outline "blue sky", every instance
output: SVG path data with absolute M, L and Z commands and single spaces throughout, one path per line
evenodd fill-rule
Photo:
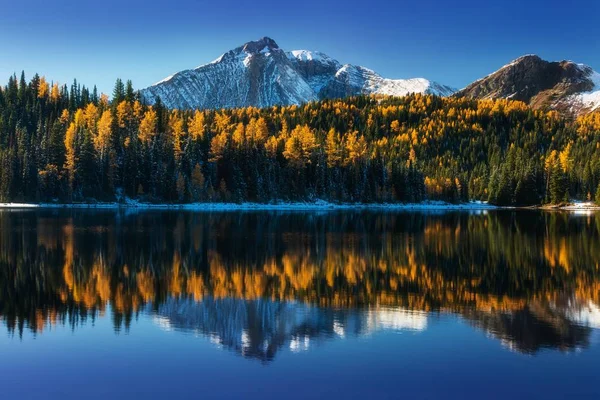
M 293 2 L 268 0 L 248 2 L 227 0 L 197 1 L 187 0 L 177 1 L 105 0 L 100 2 L 23 0 L 4 2 L 0 16 L 0 83 L 5 84 L 10 74 L 24 70 L 28 79 L 35 71 L 51 80 L 70 83 L 74 77 L 88 86 L 97 85 L 100 91 L 110 92 L 116 78 L 131 79 L 136 88 L 145 87 L 177 71 L 194 67 L 212 60 L 227 50 L 263 36 L 271 36 L 285 50 L 301 49 L 320 50 L 342 62 L 363 65 L 391 78 L 423 77 L 459 88 L 524 54 L 535 53 L 548 60 L 570 59 L 600 69 L 600 0 L 547 1 L 529 0 L 478 1 L 468 0 L 441 1 L 427 0 L 400 1 L 380 0 L 344 1 L 306 0 Z

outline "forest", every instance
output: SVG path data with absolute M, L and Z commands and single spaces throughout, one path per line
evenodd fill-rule
M 37 75 L 27 82 L 23 72 L 19 78 L 14 74 L 0 91 L 0 202 L 94 202 L 135 200 L 150 203 L 311 201 L 319 199 L 349 203 L 410 203 L 428 200 L 441 200 L 454 203 L 479 200 L 501 205 L 559 204 L 574 199 L 600 201 L 600 110 L 576 117 L 543 110 L 533 110 L 521 102 L 508 100 L 482 100 L 415 94 L 404 97 L 362 96 L 290 106 L 212 110 L 168 110 L 159 100 L 152 106 L 143 103 L 130 81 L 117 80 L 111 97 L 73 81 L 70 86 L 53 83 Z

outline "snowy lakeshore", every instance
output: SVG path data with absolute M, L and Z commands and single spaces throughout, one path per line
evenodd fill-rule
M 419 203 L 336 203 L 320 200 L 309 202 L 287 202 L 257 203 L 251 202 L 235 203 L 231 202 L 225 203 L 209 202 L 174 204 L 162 203 L 147 203 L 130 200 L 123 202 L 73 203 L 0 203 L 0 209 L 45 209 L 54 208 L 83 209 L 127 209 L 150 210 L 179 210 L 202 211 L 249 211 L 253 210 L 276 211 L 300 211 L 349 210 L 406 210 L 425 211 L 462 210 L 469 211 L 516 209 L 541 210 L 550 211 L 591 212 L 600 211 L 600 206 L 592 202 L 583 202 L 575 201 L 560 205 L 547 205 L 527 207 L 498 206 L 492 205 L 486 202 L 476 201 L 455 204 L 442 201 L 426 201 Z
M 117 209 L 121 208 L 132 209 L 165 210 L 220 211 L 254 210 L 281 211 L 307 211 L 369 209 L 392 210 L 481 210 L 498 209 L 498 207 L 482 202 L 474 202 L 454 204 L 440 201 L 429 201 L 418 203 L 335 203 L 319 200 L 312 202 L 285 202 L 263 203 L 198 203 L 176 204 L 162 204 L 144 203 L 131 200 L 121 203 L 114 202 L 98 203 L 0 203 L 0 208 L 9 209 L 61 208 L 94 209 Z
M 536 207 L 543 210 L 552 211 L 567 211 L 575 213 L 588 214 L 596 211 L 600 211 L 600 206 L 593 202 L 587 201 L 586 202 L 580 201 L 572 201 L 566 204 L 556 205 L 547 205 Z

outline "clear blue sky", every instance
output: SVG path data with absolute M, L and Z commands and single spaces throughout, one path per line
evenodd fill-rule
M 145 87 L 179 70 L 192 68 L 215 59 L 223 52 L 263 36 L 271 36 L 285 50 L 301 49 L 320 50 L 342 62 L 363 65 L 391 78 L 423 77 L 460 88 L 523 54 L 534 53 L 548 60 L 570 59 L 600 69 L 600 0 L 545 1 L 537 0 L 423 0 L 401 1 L 379 0 L 344 1 L 307 0 L 293 2 L 264 0 L 249 2 L 226 0 L 199 1 L 187 0 L 174 1 L 108 0 L 94 2 L 66 0 L 24 0 L 4 2 L 0 15 L 0 83 L 5 84 L 10 74 L 24 70 L 28 79 L 35 71 L 51 80 L 70 83 L 74 77 L 89 87 L 96 83 L 100 91 L 110 92 L 116 78 L 131 79 L 136 88 Z

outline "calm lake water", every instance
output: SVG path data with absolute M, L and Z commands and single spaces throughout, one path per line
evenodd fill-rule
M 202 212 L 107 210 L 0 211 L 0 387 L 2 398 L 285 398 L 600 398 L 600 216 L 520 211 L 440 212 Z

